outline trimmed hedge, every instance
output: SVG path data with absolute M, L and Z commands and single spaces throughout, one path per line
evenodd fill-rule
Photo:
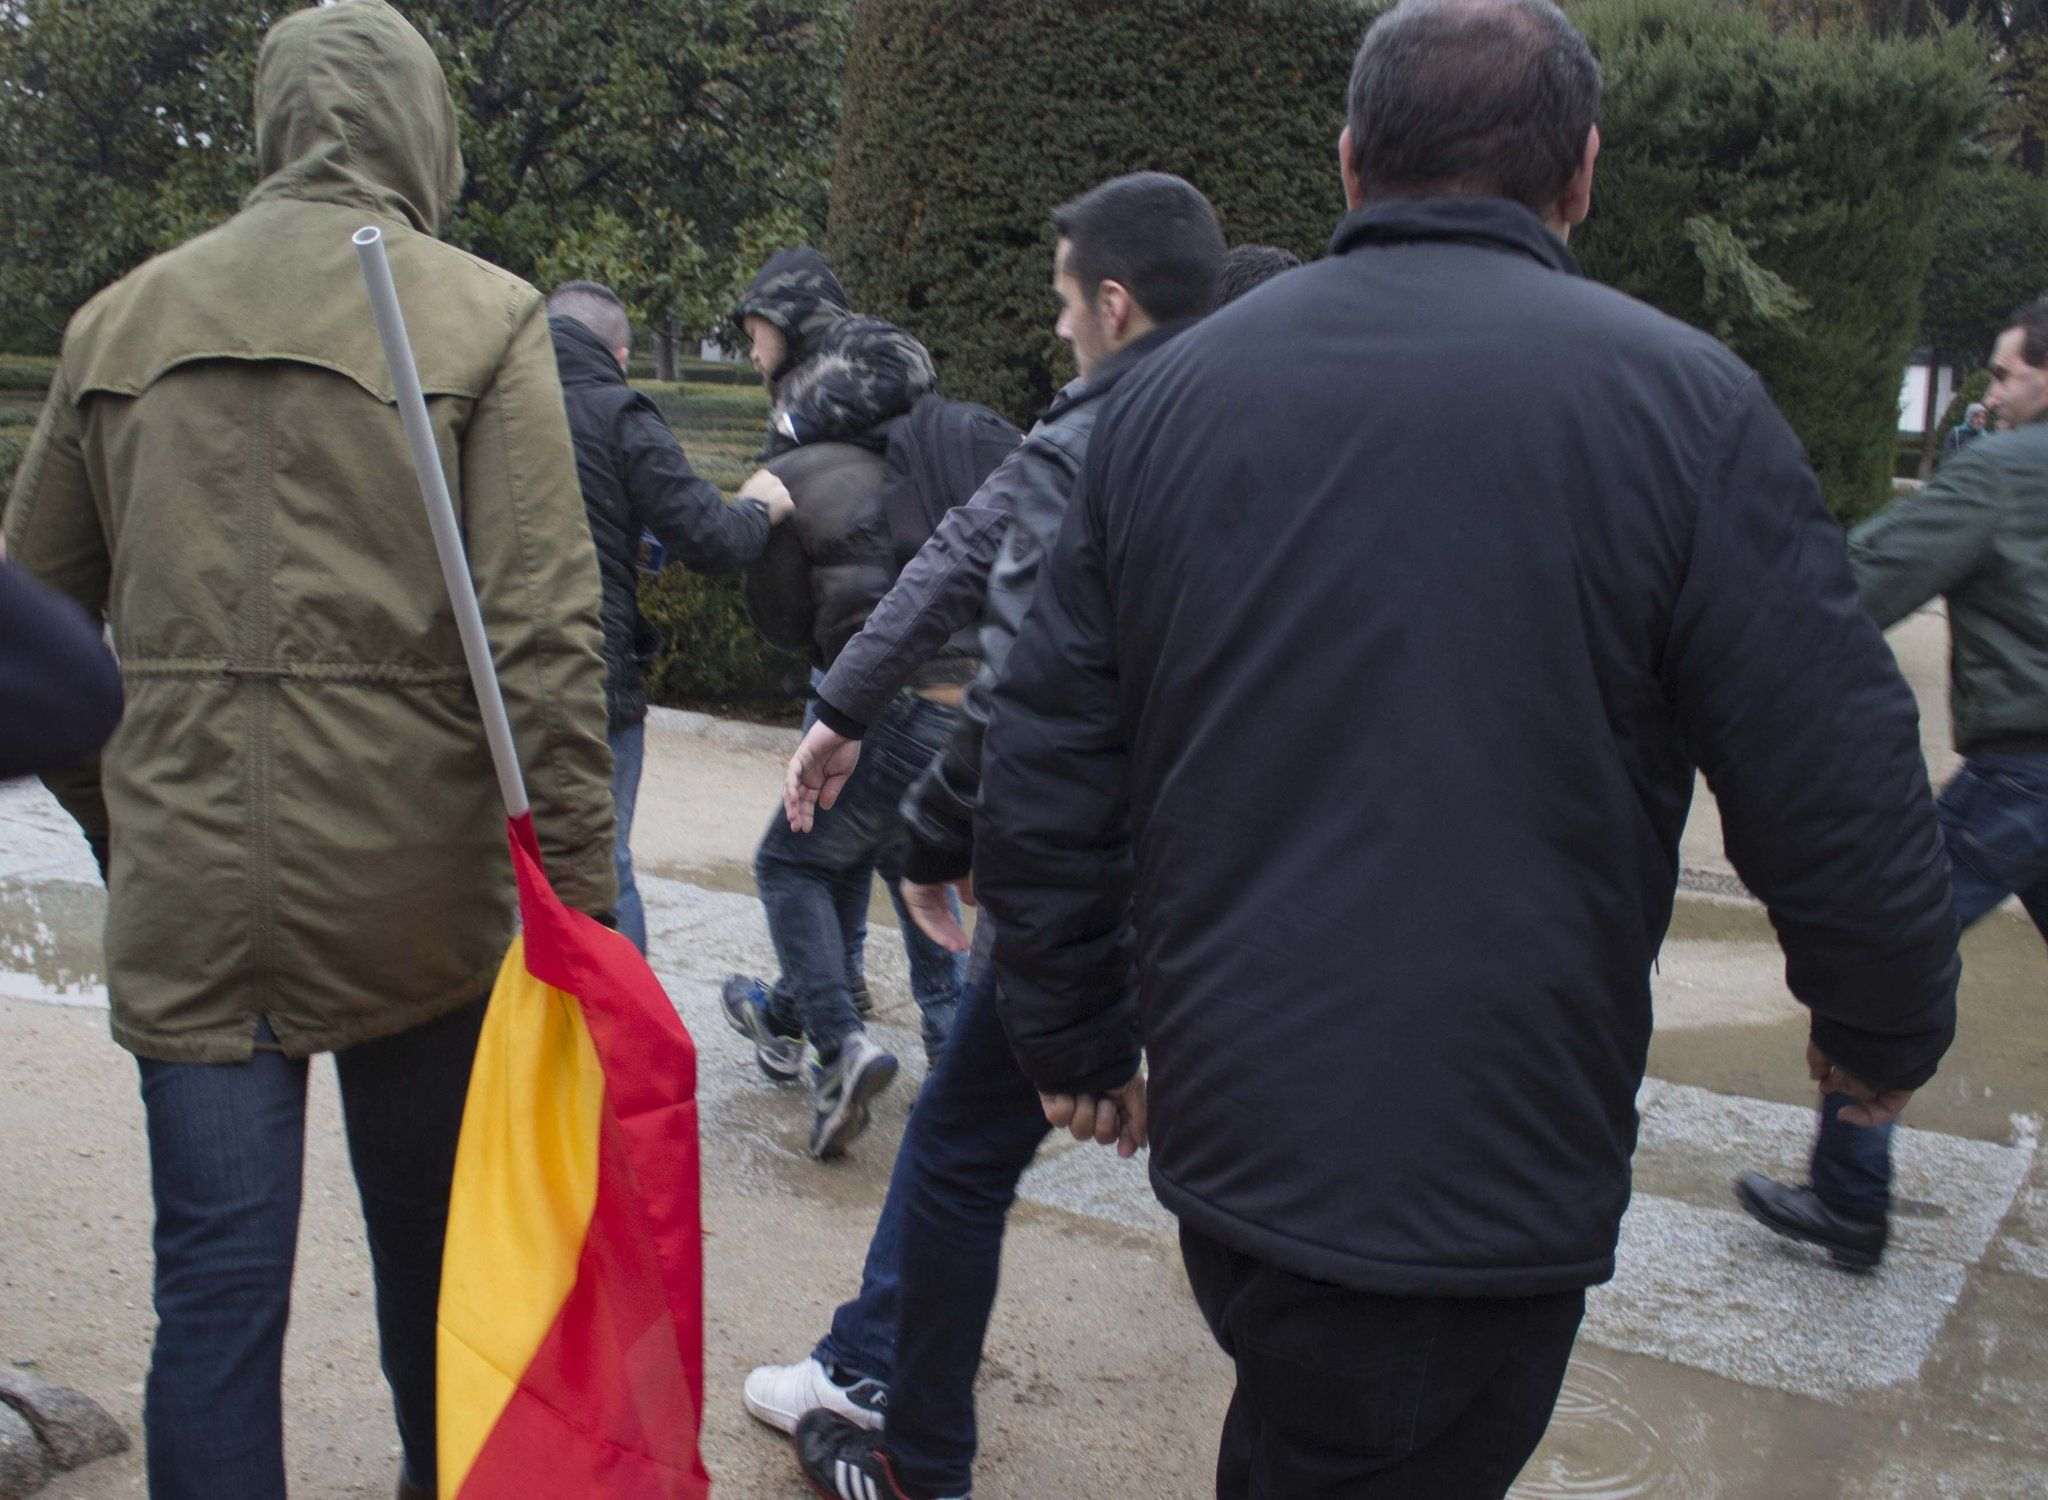
M 851 42 L 829 236 L 841 273 L 861 307 L 904 322 L 933 348 L 945 388 L 1027 420 L 1070 368 L 1051 331 L 1048 209 L 1104 177 L 1146 166 L 1181 172 L 1212 196 L 1232 241 L 1264 240 L 1316 255 L 1343 208 L 1333 155 L 1351 58 L 1378 0 L 1305 0 L 1225 6 L 1188 0 L 1109 8 L 1093 0 L 1023 0 L 995 8 L 951 0 L 865 0 Z M 1888 496 L 1900 378 L 1915 335 L 1940 194 L 1959 140 L 1989 102 L 1980 45 L 1968 28 L 1921 40 L 1774 32 L 1764 11 L 1701 0 L 1584 0 L 1569 7 L 1603 61 L 1608 83 L 1594 216 L 1573 243 L 1589 273 L 1723 337 L 1760 371 L 1804 440 L 1835 512 L 1853 518 Z
M 1167 0 L 1113 7 L 1096 0 L 1016 0 L 993 6 L 962 0 L 865 0 L 857 9 L 847 66 L 827 244 L 858 309 L 902 322 L 932 348 L 946 393 L 987 403 L 1026 423 L 1071 373 L 1071 361 L 1053 333 L 1050 209 L 1108 177 L 1144 168 L 1179 172 L 1212 198 L 1229 240 L 1276 243 L 1309 257 L 1321 253 L 1344 207 L 1335 158 L 1345 77 L 1370 13 L 1362 0 Z
M 1851 521 L 1887 500 L 1895 457 L 1899 384 L 1918 330 L 1920 295 L 1932 257 L 1937 209 L 1962 134 L 1979 119 L 1988 99 L 1980 44 L 1967 27 L 1928 40 L 1881 40 L 1868 35 L 1775 33 L 1763 13 L 1692 0 L 1592 0 L 1572 10 L 1601 59 L 1607 82 L 1594 213 L 1573 245 L 1588 273 L 1725 338 L 1759 372 L 1801 436 L 1835 514 Z

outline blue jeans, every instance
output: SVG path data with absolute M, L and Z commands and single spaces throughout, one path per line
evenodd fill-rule
M 212 1065 L 139 1060 L 155 1201 L 155 1305 L 159 1322 L 145 1393 L 144 1419 L 151 1500 L 285 1500 L 281 1377 L 301 1197 L 307 1063 L 278 1053 L 265 1024 L 250 1062 Z M 435 1349 L 441 1259 L 458 1134 L 484 1005 L 480 1001 L 422 1026 L 336 1053 L 345 1127 L 371 1252 L 382 1367 L 392 1393 L 407 1479 L 430 1490 L 436 1474 Z
M 852 987 L 861 980 L 867 909 L 873 877 L 880 872 L 897 910 L 928 1055 L 936 1056 L 958 1005 L 964 960 L 927 939 L 905 910 L 897 887 L 908 839 L 898 807 L 905 792 L 942 747 L 958 717 L 955 709 L 902 693 L 865 736 L 859 761 L 832 809 L 820 809 L 809 834 L 793 833 L 778 805 L 758 848 L 753 868 L 781 971 L 771 1003 L 780 1021 L 799 1025 L 823 1057 L 830 1057 L 860 1022 L 852 1002 Z
M 1005 1221 L 1021 1178 L 1048 1132 L 1036 1092 L 1015 1061 L 996 1011 L 994 974 L 979 957 L 960 1002 L 953 1033 L 917 1100 L 902 1138 L 884 1205 L 869 1247 L 859 1295 L 838 1308 L 830 1331 L 814 1352 L 820 1362 L 849 1376 L 878 1379 L 891 1389 L 885 1441 L 897 1476 L 912 1487 L 943 1495 L 968 1492 L 977 1442 L 973 1389 L 997 1286 Z
M 2037 928 L 2048 938 L 2048 752 L 1976 755 L 1969 758 L 1940 795 L 1937 810 L 1952 868 L 1958 925 L 1966 929 L 2017 893 Z M 1817 1196 L 1838 1213 L 1869 1220 L 1884 1220 L 1890 1208 L 1892 1126 L 1860 1127 L 1839 1121 L 1839 1110 L 1852 1101 L 1845 1094 L 1824 1097 L 1812 1165 L 1812 1183 Z
M 608 734 L 613 763 L 612 784 L 615 812 L 615 862 L 618 890 L 615 912 L 619 931 L 632 941 L 643 955 L 647 952 L 647 932 L 644 908 L 635 880 L 630 841 L 644 761 L 645 721 L 612 728 Z

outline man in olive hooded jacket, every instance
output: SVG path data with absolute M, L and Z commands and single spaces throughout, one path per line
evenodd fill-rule
M 127 714 L 95 767 L 47 779 L 88 836 L 111 838 L 106 958 L 115 1039 L 138 1055 L 151 1149 L 159 1326 L 143 1412 L 153 1497 L 284 1496 L 279 1384 L 300 1191 L 307 1056 L 333 1051 L 375 1270 L 381 1349 L 404 1447 L 403 1495 L 434 1484 L 434 1322 L 452 1161 L 482 1003 L 513 930 L 515 905 L 496 786 L 349 235 L 365 223 L 384 228 L 551 875 L 565 902 L 597 915 L 614 905 L 598 577 L 540 295 L 519 280 L 435 240 L 462 182 L 456 116 L 444 76 L 424 39 L 382 0 L 356 0 L 288 16 L 265 39 L 255 81 L 260 184 L 237 216 L 103 291 L 73 319 L 50 396 L 4 514 L 7 551 L 111 626 L 127 693 Z

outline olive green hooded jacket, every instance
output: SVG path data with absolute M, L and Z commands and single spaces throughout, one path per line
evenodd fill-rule
M 87 834 L 112 836 L 106 952 L 115 1039 L 146 1058 L 207 1062 L 247 1058 L 262 1018 L 289 1055 L 342 1048 L 417 1025 L 486 993 L 514 926 L 515 907 L 496 782 L 349 235 L 372 222 L 385 233 L 550 871 L 565 902 L 598 913 L 615 901 L 597 571 L 540 296 L 523 281 L 435 240 L 462 182 L 456 118 L 442 70 L 419 33 L 379 0 L 292 14 L 271 31 L 259 55 L 256 100 L 261 183 L 233 220 L 144 265 L 86 305 L 68 328 L 60 369 L 4 514 L 9 553 L 110 622 L 128 707 L 98 766 L 49 780 Z
M 1980 437 L 1948 458 L 1929 485 L 1897 501 L 1849 535 L 1849 556 L 1863 603 L 1881 627 L 1888 627 L 1938 596 L 1946 596 L 1951 634 L 1951 703 L 1955 746 L 1963 754 L 2048 748 L 2048 421 Z

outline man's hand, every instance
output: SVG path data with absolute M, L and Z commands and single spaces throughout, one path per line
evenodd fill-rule
M 831 809 L 856 766 L 861 750 L 861 742 L 843 736 L 822 721 L 812 724 L 786 769 L 784 792 L 785 813 L 791 830 L 802 834 L 811 831 L 818 808 Z
M 1040 1094 L 1041 1104 L 1046 1120 L 1054 1129 L 1067 1128 L 1076 1140 L 1116 1146 L 1119 1156 L 1127 1159 L 1148 1143 L 1146 1083 L 1142 1071 L 1124 1085 L 1109 1094 Z
M 962 904 L 970 907 L 976 905 L 971 874 L 957 881 L 939 885 L 924 885 L 905 880 L 900 883 L 900 893 L 917 926 L 928 938 L 950 952 L 965 953 L 971 945 L 968 935 L 946 899 L 949 890 L 956 892 Z
M 771 526 L 779 524 L 793 513 L 794 503 L 786 486 L 781 479 L 763 467 L 755 471 L 739 489 L 739 497 L 760 502 L 767 510 Z
M 1888 1125 L 1896 1122 L 1912 1095 L 1912 1089 L 1877 1090 L 1837 1066 L 1823 1054 L 1815 1044 L 1808 1042 L 1807 1063 L 1810 1077 L 1819 1084 L 1823 1093 L 1848 1095 L 1860 1102 L 1842 1108 L 1838 1118 L 1853 1125 L 1869 1127 Z

